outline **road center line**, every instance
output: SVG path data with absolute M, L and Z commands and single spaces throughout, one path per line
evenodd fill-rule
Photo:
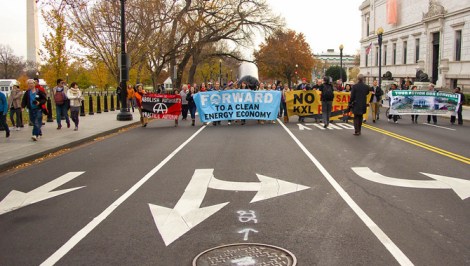
M 379 128 L 369 125 L 363 124 L 363 127 L 367 128 L 372 130 L 392 137 L 403 141 L 414 145 L 428 150 L 442 155 L 453 159 L 467 164 L 470 164 L 470 158 L 450 152 L 436 147 L 407 137 L 398 134 Z
M 68 241 L 46 260 L 40 266 L 46 266 L 53 265 L 59 261 L 63 257 L 95 228 L 104 220 L 116 209 L 131 196 L 147 181 L 191 141 L 203 130 L 207 127 L 203 126 L 170 154 L 154 168 L 143 177 L 139 181 L 95 218 L 73 236 Z
M 414 265 L 409 259 L 393 242 L 365 212 L 361 208 L 337 182 L 321 164 L 307 149 L 293 134 L 282 122 L 278 119 L 279 124 L 281 125 L 307 156 L 315 165 L 320 171 L 327 180 L 356 214 L 364 223 L 369 229 L 387 249 L 397 261 L 401 265 Z

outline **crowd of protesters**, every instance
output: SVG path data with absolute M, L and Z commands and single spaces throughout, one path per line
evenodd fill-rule
M 281 92 L 281 101 L 279 111 L 277 118 L 281 118 L 285 123 L 289 122 L 286 103 L 286 93 L 292 90 L 319 90 L 323 96 L 321 96 L 322 108 L 322 122 L 326 129 L 331 121 L 332 97 L 329 91 L 346 92 L 351 92 L 358 87 L 366 88 L 371 96 L 364 100 L 365 104 L 370 107 L 371 119 L 373 123 L 380 119 L 380 109 L 384 101 L 390 100 L 385 92 L 378 84 L 376 79 L 370 85 L 366 85 L 363 76 L 358 77 L 356 84 L 350 82 L 343 84 L 340 80 L 332 81 L 331 77 L 325 76 L 326 77 L 315 79 L 310 84 L 306 78 L 302 78 L 300 83 L 289 87 L 289 83 L 275 82 L 261 82 L 254 86 L 243 81 L 230 81 L 222 86 L 218 81 L 198 84 L 183 84 L 180 90 L 167 91 L 166 93 L 179 94 L 182 100 L 182 109 L 181 120 L 186 122 L 189 112 L 191 119 L 191 125 L 195 127 L 196 121 L 196 106 L 193 99 L 194 95 L 199 92 L 241 89 L 262 90 L 275 90 Z M 367 113 L 364 108 L 354 107 L 351 102 L 350 109 L 356 117 L 362 117 L 359 124 L 358 118 L 354 119 L 358 128 L 356 133 L 360 133 L 360 126 L 363 122 L 367 122 L 368 117 L 362 116 Z M 461 98 L 460 107 L 457 116 L 452 116 L 451 121 L 452 125 L 456 122 L 461 125 L 463 123 L 462 116 L 462 104 L 464 101 L 464 96 L 461 92 L 460 88 L 456 88 L 454 93 L 461 93 Z M 129 85 L 128 92 L 128 105 L 130 109 L 137 105 L 135 94 L 139 85 L 133 87 Z M 401 84 L 400 89 L 407 90 L 414 90 L 416 88 L 409 79 Z M 401 116 L 395 115 L 388 115 L 387 119 L 391 122 L 397 123 Z M 427 121 L 429 124 L 432 120 L 435 125 L 438 116 L 430 115 Z M 276 120 L 258 120 L 258 124 L 272 123 L 276 123 Z M 399 89 L 397 84 L 392 84 L 388 91 Z M 234 121 L 242 126 L 247 122 L 243 119 Z M 418 115 L 412 115 L 412 123 L 417 123 Z M 306 117 L 298 116 L 298 122 L 304 123 Z M 221 121 L 213 121 L 211 125 L 216 126 L 221 125 Z M 429 90 L 434 90 L 434 84 L 429 84 Z M 228 120 L 226 125 L 231 125 L 233 121 Z M 146 126 L 148 122 L 145 120 L 141 126 Z M 175 126 L 178 126 L 178 120 L 175 120 Z M 145 118 L 141 114 L 141 121 Z M 319 122 L 317 117 L 314 122 Z M 158 93 L 164 92 L 160 89 Z M 204 123 L 205 126 L 210 123 Z M 364 111 L 359 112 L 359 109 Z
M 197 92 L 243 89 L 247 89 L 264 91 L 275 90 L 281 92 L 281 100 L 277 117 L 283 119 L 285 123 L 289 122 L 286 101 L 286 93 L 292 90 L 317 90 L 321 91 L 322 113 L 322 121 L 325 128 L 329 126 L 333 99 L 333 91 L 344 92 L 352 92 L 350 106 L 350 111 L 354 112 L 355 135 L 360 135 L 360 130 L 362 123 L 367 121 L 367 117 L 362 118 L 366 111 L 364 104 L 370 107 L 373 124 L 380 119 L 380 109 L 384 101 L 390 100 L 385 92 L 378 84 L 375 79 L 369 87 L 364 82 L 364 77 L 360 75 L 356 84 L 350 83 L 343 84 L 340 80 L 333 81 L 327 76 L 317 79 L 309 83 L 306 78 L 302 78 L 300 84 L 290 87 L 288 83 L 276 82 L 261 82 L 254 86 L 244 81 L 231 81 L 222 85 L 218 81 L 198 84 L 183 84 L 180 90 L 174 90 L 165 93 L 179 94 L 182 100 L 182 111 L 181 120 L 186 122 L 189 112 L 191 119 L 191 125 L 196 126 L 196 106 L 193 97 Z M 6 123 L 7 112 L 10 112 L 10 118 L 13 130 L 20 130 L 23 126 L 22 112 L 26 107 L 29 112 L 29 122 L 33 126 L 31 139 L 36 142 L 42 135 L 42 116 L 53 110 L 47 110 L 45 103 L 47 96 L 46 90 L 40 85 L 38 79 L 31 79 L 27 81 L 28 88 L 24 93 L 20 90 L 18 84 L 14 86 L 9 98 L 0 96 L 0 122 L 6 130 L 6 137 L 10 137 L 10 129 Z M 57 84 L 51 91 L 51 98 L 55 106 L 56 114 L 57 130 L 62 130 L 62 120 L 65 119 L 67 129 L 71 127 L 70 119 L 74 124 L 74 130 L 78 131 L 79 121 L 79 109 L 83 100 L 82 93 L 74 81 L 69 88 L 64 80 L 58 79 Z M 134 86 L 130 85 L 127 88 L 127 105 L 130 111 L 134 112 L 135 108 L 139 110 L 141 125 L 146 128 L 149 119 L 144 116 L 142 110 L 142 98 L 146 92 L 141 83 Z M 456 87 L 453 92 L 461 95 L 458 112 L 450 120 L 451 124 L 463 125 L 462 110 L 462 105 L 466 101 L 460 87 Z M 406 90 L 416 90 L 417 88 L 409 79 L 400 84 L 392 84 L 388 92 L 399 89 Z M 427 123 L 437 123 L 437 115 L 427 115 Z M 388 115 L 388 121 L 397 123 L 401 116 L 395 115 Z M 274 124 L 277 120 L 258 120 L 258 124 Z M 411 123 L 418 123 L 418 115 L 411 115 Z M 430 83 L 427 90 L 434 91 L 435 84 Z M 305 117 L 298 116 L 298 122 L 305 123 Z M 370 97 L 363 100 L 365 91 L 370 92 Z M 243 119 L 234 121 L 243 125 L 247 122 Z M 213 126 L 221 125 L 221 121 L 212 121 Z M 164 89 L 159 87 L 157 93 L 163 93 Z M 178 119 L 175 119 L 175 126 L 178 126 Z M 233 121 L 229 120 L 226 124 L 231 125 Z M 69 110 L 71 115 L 69 119 Z M 360 97 L 359 101 L 356 97 Z

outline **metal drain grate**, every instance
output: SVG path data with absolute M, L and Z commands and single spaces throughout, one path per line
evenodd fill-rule
M 251 243 L 240 243 L 236 244 L 225 245 L 217 247 L 204 251 L 194 258 L 192 266 L 295 266 L 297 263 L 295 256 L 289 251 L 282 248 L 270 245 Z

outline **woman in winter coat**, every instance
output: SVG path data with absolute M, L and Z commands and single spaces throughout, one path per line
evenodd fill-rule
M 69 100 L 70 100 L 71 118 L 74 123 L 75 126 L 74 131 L 78 131 L 79 119 L 79 115 L 82 99 L 82 94 L 78 87 L 78 84 L 75 82 L 73 82 L 69 90 L 67 90 L 66 95 Z

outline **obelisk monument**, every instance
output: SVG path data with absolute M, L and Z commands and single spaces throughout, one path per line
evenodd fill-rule
M 39 64 L 39 34 L 38 23 L 37 4 L 37 0 L 26 0 L 27 20 L 27 57 L 27 61 L 32 61 Z

